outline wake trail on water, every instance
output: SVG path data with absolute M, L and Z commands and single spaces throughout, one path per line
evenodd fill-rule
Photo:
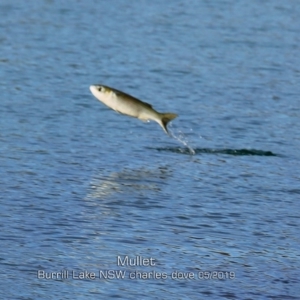
M 194 148 L 191 146 L 189 141 L 185 134 L 179 129 L 173 127 L 172 123 L 169 123 L 169 128 L 168 126 L 170 136 L 184 146 L 184 148 L 176 148 L 171 147 L 163 148 L 156 148 L 156 150 L 161 151 L 170 151 L 176 153 L 193 155 L 200 154 L 217 154 L 217 155 L 221 154 L 237 156 L 280 156 L 282 155 L 269 151 L 254 149 L 247 149 L 243 148 L 239 149 L 232 149 L 226 148 L 222 149 L 200 148 Z
M 172 137 L 180 143 L 184 145 L 189 151 L 189 152 L 191 155 L 195 155 L 196 153 L 194 149 L 190 146 L 188 139 L 181 130 L 177 129 L 174 129 L 172 123 L 170 123 L 168 128 L 171 136 Z

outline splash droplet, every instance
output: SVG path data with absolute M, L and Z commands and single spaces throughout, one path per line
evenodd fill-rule
M 174 129 L 173 128 L 172 123 L 170 123 L 169 128 L 168 128 L 170 132 L 172 137 L 185 146 L 189 151 L 191 155 L 195 155 L 196 153 L 194 149 L 190 146 L 188 142 L 189 142 L 187 138 L 182 131 L 178 130 L 177 129 L 176 134 Z

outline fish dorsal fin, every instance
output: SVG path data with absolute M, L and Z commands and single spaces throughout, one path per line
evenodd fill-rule
M 128 94 L 115 89 L 111 89 L 113 88 L 110 89 L 114 91 L 116 95 L 121 96 L 126 96 L 130 98 L 135 99 L 137 101 L 142 103 L 148 107 L 152 109 L 153 109 L 152 105 L 150 105 L 150 104 L 143 101 Z
M 141 101 L 142 102 L 147 106 L 152 109 L 152 105 L 151 105 L 148 103 Z

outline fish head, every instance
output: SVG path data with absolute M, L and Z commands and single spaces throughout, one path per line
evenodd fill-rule
M 91 85 L 90 88 L 91 93 L 97 98 L 100 99 L 104 97 L 107 97 L 112 91 L 109 87 L 96 84 L 98 85 Z

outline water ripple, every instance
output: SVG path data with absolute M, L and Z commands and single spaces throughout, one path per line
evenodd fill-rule
M 261 150 L 253 149 L 221 149 L 201 148 L 194 148 L 195 154 L 223 154 L 237 156 L 281 156 L 278 154 L 273 153 L 275 152 Z M 158 151 L 164 151 L 182 154 L 192 155 L 191 154 L 190 150 L 186 148 L 174 147 L 161 147 L 159 148 L 151 148 L 149 149 L 154 149 Z

